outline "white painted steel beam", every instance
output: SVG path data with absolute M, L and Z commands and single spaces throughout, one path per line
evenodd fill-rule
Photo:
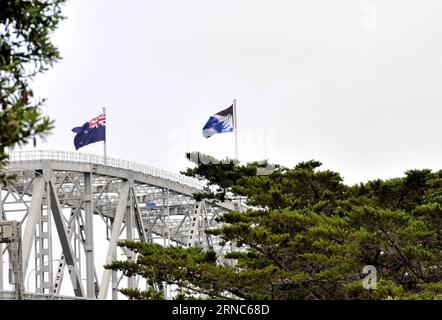
M 61 209 L 59 200 L 55 188 L 54 182 L 50 180 L 49 187 L 49 191 L 54 221 L 62 248 L 68 270 L 71 279 L 74 292 L 77 297 L 85 297 L 85 295 L 80 276 L 80 274 L 75 262 L 75 255 L 72 248 L 69 235 L 63 218 L 63 214 Z
M 37 176 L 34 180 L 34 185 L 33 189 L 31 205 L 29 211 L 25 228 L 22 238 L 23 252 L 23 274 L 26 274 L 27 269 L 29 262 L 33 242 L 35 233 L 35 229 L 39 214 L 41 209 L 42 199 L 45 187 L 45 182 L 43 176 Z
M 93 210 L 92 203 L 93 199 L 92 190 L 92 173 L 84 173 L 84 183 L 85 197 L 84 201 L 85 211 L 85 233 L 86 241 L 85 245 L 86 257 L 86 278 L 87 298 L 95 298 L 94 267 L 94 255 L 93 220 Z
M 111 264 L 114 256 L 114 253 L 117 247 L 117 241 L 119 237 L 123 221 L 126 210 L 127 201 L 129 192 L 129 181 L 124 181 L 121 188 L 118 200 L 116 212 L 113 225 L 107 253 L 106 258 L 105 265 Z M 109 286 L 109 282 L 112 274 L 112 270 L 105 269 L 103 273 L 98 299 L 106 299 Z

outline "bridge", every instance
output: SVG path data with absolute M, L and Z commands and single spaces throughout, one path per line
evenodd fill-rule
M 225 212 L 239 209 L 239 202 L 194 201 L 193 193 L 207 190 L 207 186 L 199 180 L 133 162 L 90 154 L 60 151 L 19 151 L 10 153 L 10 162 L 6 171 L 17 176 L 15 180 L 3 186 L 0 198 L 0 221 L 17 220 L 21 227 L 21 265 L 24 282 L 24 299 L 107 299 L 110 284 L 112 299 L 117 299 L 123 276 L 118 271 L 104 270 L 103 266 L 123 255 L 126 260 L 135 260 L 133 253 L 117 246 L 117 240 L 127 239 L 166 245 L 194 246 L 210 248 L 220 253 L 227 250 L 203 231 L 217 226 L 216 218 Z M 9 283 L 14 283 L 14 256 L 7 253 L 5 244 L 0 243 L 0 299 L 11 297 L 12 293 L 5 289 L 5 266 L 9 265 Z M 132 276 L 123 287 L 138 287 L 140 279 Z M 28 283 L 32 275 L 33 286 Z

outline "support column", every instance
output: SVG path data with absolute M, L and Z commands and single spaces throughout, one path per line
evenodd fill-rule
M 169 205 L 170 201 L 170 191 L 168 186 L 167 191 L 167 218 L 169 222 L 170 216 L 170 209 Z M 171 241 L 170 242 L 171 238 L 170 231 L 171 233 L 171 229 L 169 226 L 167 235 L 168 239 L 168 245 L 170 245 Z
M 148 242 L 148 238 L 147 238 L 143 221 L 141 211 L 139 207 L 137 198 L 134 189 L 132 188 L 134 187 L 130 188 L 130 192 L 133 198 L 134 213 L 134 217 L 139 236 L 140 241 L 143 242 Z
M 127 207 L 126 214 L 126 236 L 127 240 L 132 241 L 133 239 L 133 222 L 134 210 L 133 201 L 137 201 L 136 200 L 131 194 L 130 199 L 129 206 Z M 135 277 L 129 277 L 128 280 L 128 288 L 134 288 L 134 283 Z M 127 252 L 127 261 L 129 262 L 133 261 L 133 253 L 130 249 Z
M 128 197 L 130 184 L 129 181 L 124 181 L 122 184 L 117 205 L 111 236 L 109 241 L 109 245 L 105 261 L 105 265 L 111 264 L 114 258 L 115 250 L 116 252 L 117 241 L 119 237 L 126 208 L 127 200 Z M 105 269 L 103 273 L 100 289 L 99 295 L 98 299 L 106 299 L 109 286 L 109 282 L 112 274 L 112 270 Z
M 11 284 L 14 284 L 15 290 L 15 300 L 23 300 L 23 281 L 21 239 L 21 227 L 19 222 L 15 221 L 0 221 L 0 243 L 5 242 L 7 243 L 6 247 L 8 252 L 10 265 L 11 265 Z
M 43 172 L 46 188 L 44 204 L 41 207 L 38 215 L 35 232 L 34 250 L 35 252 L 35 277 L 36 291 L 37 293 L 50 294 L 53 292 L 52 252 L 51 211 L 51 205 L 49 191 L 49 181 L 52 174 L 51 170 L 45 170 Z
M 118 275 L 117 271 L 112 270 L 111 282 L 112 284 L 112 300 L 118 300 L 118 290 L 117 292 L 118 286 Z M 113 255 L 113 260 L 117 260 L 117 248 L 115 248 L 112 257 Z
M 92 173 L 85 173 L 84 175 L 85 197 L 84 195 L 85 217 L 85 242 L 86 260 L 86 278 L 87 298 L 95 298 L 94 266 L 94 249 L 93 226 L 93 211 L 92 202 L 93 198 L 92 193 Z
M 17 239 L 8 244 L 7 246 L 9 254 L 9 259 L 12 260 L 14 284 L 15 292 L 15 300 L 23 300 L 23 282 L 22 261 L 21 238 L 20 231 L 20 227 L 17 223 L 16 231 Z
M 169 196 L 169 188 L 165 189 L 163 189 L 162 204 L 162 208 L 163 228 L 163 245 L 166 246 L 170 245 L 170 229 L 167 223 L 170 217 L 169 202 L 170 197 Z
M 73 244 L 74 261 L 76 265 L 78 272 L 78 279 L 82 279 L 81 275 L 82 271 L 81 256 L 81 248 L 82 244 L 84 245 L 82 242 L 82 237 L 84 240 L 84 226 L 80 224 L 80 220 L 78 217 L 74 220 L 73 225 L 73 230 L 72 228 L 73 236 L 73 241 L 72 246 Z M 68 235 L 69 237 L 69 232 Z
M 166 238 L 167 240 L 166 232 L 168 233 L 167 229 L 166 218 L 167 213 L 166 204 L 166 196 L 164 188 L 162 191 L 162 209 L 161 213 L 162 217 L 162 221 L 163 225 L 162 226 L 163 244 L 165 247 L 167 244 Z
M 3 245 L 4 244 L 0 243 L 0 292 L 3 291 L 3 262 L 4 264 L 3 255 Z M 0 221 L 4 219 L 3 202 L 3 197 L 2 190 L 0 187 Z
M 195 203 L 192 215 L 190 216 L 191 220 L 191 222 L 187 243 L 187 247 L 195 247 L 193 246 L 199 247 L 200 245 L 200 220 L 202 208 L 204 204 L 204 200 L 200 200 L 202 201 Z
M 52 180 L 49 185 L 49 189 L 50 199 L 52 207 L 53 216 L 55 224 L 67 266 L 71 279 L 75 295 L 79 297 L 85 297 L 84 291 L 81 280 L 80 276 L 79 271 L 75 263 L 75 256 L 73 250 L 64 220 L 62 211 L 60 207 L 60 203 L 55 188 L 55 184 Z
M 3 257 L 3 244 L 0 243 L 0 292 L 3 291 L 3 262 L 4 264 Z M 0 195 L 1 197 L 1 193 Z
M 34 239 L 36 223 L 40 212 L 43 194 L 44 192 L 45 182 L 42 176 L 37 176 L 34 181 L 34 184 L 32 192 L 32 197 L 31 204 L 27 218 L 25 229 L 23 235 L 23 274 L 26 274 L 29 262 L 33 240 Z

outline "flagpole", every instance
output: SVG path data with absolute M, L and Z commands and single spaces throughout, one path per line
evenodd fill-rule
M 238 140 L 237 121 L 237 107 L 236 103 L 237 101 L 235 98 L 233 101 L 234 121 L 235 144 L 235 160 L 239 162 L 238 155 Z M 232 242 L 231 240 L 230 245 L 231 252 L 235 252 L 236 248 L 236 244 L 233 240 Z M 234 260 L 232 258 L 230 261 L 232 267 L 234 267 L 236 264 Z
M 237 132 L 238 134 L 237 127 L 237 112 L 236 99 L 233 100 L 234 118 L 234 122 L 235 140 L 235 159 L 238 160 L 238 139 Z
M 103 142 L 104 154 L 104 164 L 107 165 L 107 153 L 106 140 L 106 136 Z M 106 115 L 106 108 L 104 107 L 101 109 L 103 110 L 103 114 Z M 105 121 L 106 121 L 105 131 L 106 131 L 107 123 L 107 117 Z

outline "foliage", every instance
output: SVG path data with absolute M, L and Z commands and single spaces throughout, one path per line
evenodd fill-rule
M 53 126 L 53 122 L 49 118 L 42 115 L 41 110 L 44 100 L 35 100 L 33 92 L 29 85 L 30 80 L 38 74 L 48 70 L 59 58 L 59 52 L 50 40 L 50 35 L 57 27 L 62 18 L 61 11 L 61 5 L 66 0 L 0 0 L 0 7 L 0 143 L 0 169 L 4 168 L 8 159 L 8 150 L 17 145 L 23 145 L 32 140 L 35 146 L 37 136 L 44 138 Z M 0 178 L 0 182 L 8 178 L 3 175 Z
M 222 223 L 218 229 L 207 231 L 225 243 L 235 242 L 238 249 L 227 255 L 225 259 L 235 259 L 236 264 L 220 263 L 214 252 L 195 248 L 163 247 L 153 244 L 123 242 L 119 245 L 134 250 L 139 255 L 136 262 L 116 261 L 108 268 L 121 270 L 127 275 L 141 275 L 154 284 L 165 283 L 177 285 L 182 289 L 181 295 L 211 298 L 274 299 L 442 299 L 442 233 L 442 171 L 434 173 L 429 170 L 413 170 L 406 172 L 404 177 L 385 181 L 377 180 L 348 187 L 337 172 L 319 170 L 321 162 L 309 161 L 298 164 L 292 169 L 278 167 L 268 176 L 256 176 L 257 162 L 245 165 L 201 164 L 186 171 L 187 175 L 202 178 L 218 186 L 207 191 L 209 199 L 221 195 L 227 199 L 232 193 L 246 197 L 250 207 L 248 211 L 226 213 L 219 219 Z M 377 289 L 366 290 L 363 286 L 363 267 L 373 265 L 377 271 Z

